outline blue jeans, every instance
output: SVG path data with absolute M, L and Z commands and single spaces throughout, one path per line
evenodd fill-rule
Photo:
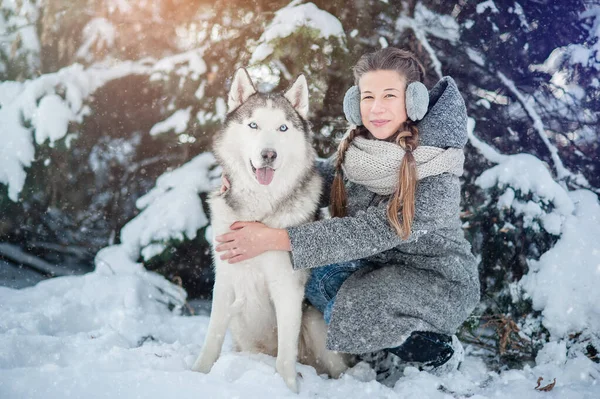
M 308 282 L 305 288 L 305 295 L 311 304 L 323 313 L 326 324 L 330 324 L 331 314 L 336 295 L 344 281 L 353 273 L 368 264 L 363 259 L 353 261 L 313 268 Z

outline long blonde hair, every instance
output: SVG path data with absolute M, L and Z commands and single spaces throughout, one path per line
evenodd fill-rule
M 408 238 L 410 234 L 415 212 L 415 195 L 417 180 L 417 174 L 416 163 L 412 152 L 418 147 L 419 133 L 415 123 L 408 119 L 389 140 L 401 146 L 406 152 L 399 169 L 398 176 L 398 183 L 388 203 L 387 210 L 388 222 L 402 239 Z M 409 51 L 388 47 L 375 52 L 363 55 L 353 69 L 356 85 L 365 73 L 380 70 L 393 70 L 400 74 L 404 79 L 407 85 L 415 81 L 423 82 L 425 75 L 425 70 L 414 54 Z M 347 199 L 342 168 L 346 151 L 356 136 L 369 137 L 369 132 L 363 125 L 350 131 L 340 143 L 337 151 L 336 172 L 331 191 L 331 197 L 330 214 L 334 217 L 342 217 L 346 215 Z M 401 221 L 399 216 L 400 208 L 402 212 Z

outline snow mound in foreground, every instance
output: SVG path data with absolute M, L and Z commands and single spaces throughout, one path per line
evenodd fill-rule
M 479 399 L 496 397 L 537 398 L 541 393 L 534 389 L 538 377 L 544 377 L 543 385 L 557 379 L 555 389 L 544 394 L 544 398 L 587 398 L 600 397 L 600 368 L 585 357 L 567 358 L 565 346 L 553 342 L 540 356 L 538 367 L 507 371 L 500 374 L 489 372 L 480 358 L 468 355 L 459 372 L 442 379 L 410 367 L 392 389 L 375 382 L 347 375 L 338 380 L 331 380 L 317 375 L 311 366 L 298 365 L 298 371 L 302 374 L 300 395 L 290 392 L 275 371 L 275 359 L 270 356 L 231 352 L 231 340 L 227 338 L 223 354 L 209 375 L 191 372 L 190 368 L 199 352 L 208 326 L 208 316 L 181 317 L 178 311 L 185 301 L 185 292 L 162 277 L 133 264 L 117 267 L 116 259 L 105 256 L 110 262 L 99 264 L 96 271 L 87 275 L 55 278 L 21 290 L 0 287 L 0 398 L 163 398 L 167 397 L 190 398 L 206 397 L 211 398 L 319 397 L 326 398 L 447 398 L 468 396 Z

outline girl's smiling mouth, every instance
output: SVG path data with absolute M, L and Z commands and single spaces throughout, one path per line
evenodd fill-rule
M 379 127 L 380 127 L 388 123 L 390 121 L 388 120 L 371 120 L 371 122 L 374 126 Z

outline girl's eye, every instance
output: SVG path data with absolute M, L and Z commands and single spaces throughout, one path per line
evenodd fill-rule
M 248 124 L 249 127 L 253 129 L 257 129 L 257 124 L 254 122 L 252 122 Z
M 363 100 L 372 99 L 372 96 L 366 96 L 361 99 Z
M 280 131 L 284 132 L 288 130 L 288 129 L 287 125 L 284 124 L 280 126 L 279 129 Z
M 390 97 L 391 98 L 395 97 L 395 95 L 391 94 L 387 94 L 386 97 Z

